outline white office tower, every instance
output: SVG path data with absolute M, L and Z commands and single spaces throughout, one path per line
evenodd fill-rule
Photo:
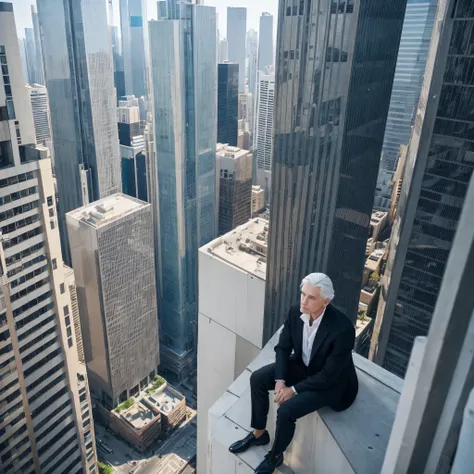
M 199 249 L 199 290 L 198 377 L 198 425 L 197 450 L 198 474 L 207 473 L 206 460 L 208 423 L 208 411 L 226 389 L 241 373 L 249 362 L 257 356 L 263 346 L 263 316 L 265 287 L 268 221 L 260 218 L 255 218 L 204 246 Z
M 74 321 L 74 304 L 71 300 L 69 271 L 63 266 L 58 228 L 54 186 L 48 149 L 36 143 L 29 99 L 24 86 L 12 4 L 0 2 L 0 62 L 4 67 L 0 76 L 0 294 L 0 470 L 1 474 L 98 473 L 91 407 L 84 364 L 78 354 L 79 328 Z
M 118 404 L 137 394 L 154 379 L 159 361 L 158 328 L 151 205 L 131 197 L 118 193 L 70 212 L 66 215 L 73 264 L 78 292 L 78 302 L 83 330 L 84 350 L 91 390 L 95 400 L 108 410 L 114 409 Z
M 247 60 L 248 58 L 247 76 L 248 92 L 254 94 L 255 92 L 257 76 L 258 50 L 259 45 L 258 38 L 258 33 L 252 29 L 247 32 Z
M 268 74 L 269 68 L 274 65 L 273 35 L 273 16 L 267 12 L 263 12 L 260 18 L 259 37 L 258 70 Z
M 256 184 L 262 186 L 265 192 L 265 204 L 269 203 L 271 183 L 271 175 L 273 148 L 273 119 L 275 78 L 274 74 L 267 75 L 259 71 L 257 77 L 257 96 L 255 102 L 254 133 L 253 136 L 253 150 L 256 161 Z
M 31 12 L 33 28 L 34 36 L 35 47 L 36 57 L 36 83 L 43 85 L 45 84 L 44 65 L 43 60 L 43 56 L 41 40 L 41 34 L 39 25 L 39 21 L 37 11 L 35 6 L 31 4 Z
M 246 8 L 234 7 L 227 7 L 227 33 L 228 61 L 239 64 L 239 92 L 245 92 L 246 64 L 246 24 L 247 12 Z
M 45 86 L 38 84 L 26 85 L 26 89 L 29 95 L 32 110 L 36 139 L 36 143 L 46 146 L 52 151 L 52 142 L 51 123 L 47 90 Z

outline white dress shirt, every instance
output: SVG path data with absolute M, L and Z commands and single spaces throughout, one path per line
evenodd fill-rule
M 312 325 L 310 326 L 311 315 L 306 314 L 302 314 L 300 317 L 304 324 L 303 327 L 302 350 L 302 358 L 305 365 L 309 366 L 313 344 L 318 330 L 325 312 L 325 309 L 319 318 L 313 321 Z
M 305 365 L 309 366 L 313 346 L 315 338 L 325 312 L 325 308 L 320 317 L 313 321 L 312 325 L 310 326 L 311 315 L 306 314 L 302 314 L 300 317 L 304 324 L 303 327 L 302 350 L 302 358 Z M 296 388 L 291 387 L 295 394 L 297 394 Z

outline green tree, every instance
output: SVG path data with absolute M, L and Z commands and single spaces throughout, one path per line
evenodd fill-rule
M 101 462 L 98 463 L 99 467 L 99 474 L 112 474 L 114 471 L 114 469 L 110 466 Z

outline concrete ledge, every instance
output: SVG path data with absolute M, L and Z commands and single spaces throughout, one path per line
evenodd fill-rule
M 359 379 L 359 393 L 355 403 L 347 411 L 337 413 L 329 409 L 323 409 L 298 421 L 294 440 L 285 454 L 285 465 L 279 470 L 283 474 L 379 474 L 382 466 L 403 384 L 402 380 L 366 359 L 354 354 L 354 359 Z M 252 372 L 267 364 L 274 362 L 274 347 L 279 337 L 279 331 L 262 350 L 258 357 L 252 361 L 244 372 L 229 388 L 210 410 L 209 425 L 208 474 L 251 474 L 271 446 L 255 448 L 237 456 L 231 454 L 228 450 L 229 445 L 245 436 L 249 432 L 250 412 L 250 396 L 249 379 Z M 276 407 L 271 403 L 268 430 L 273 437 L 275 427 Z

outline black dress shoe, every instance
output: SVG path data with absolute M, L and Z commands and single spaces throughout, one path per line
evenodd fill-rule
M 265 457 L 261 464 L 254 470 L 255 474 L 273 474 L 276 468 L 283 464 L 283 453 L 275 456 L 270 451 Z
M 229 447 L 229 451 L 234 454 L 242 453 L 249 449 L 250 447 L 267 445 L 270 441 L 269 433 L 266 430 L 265 433 L 258 438 L 257 439 L 251 431 L 245 438 L 234 443 Z

